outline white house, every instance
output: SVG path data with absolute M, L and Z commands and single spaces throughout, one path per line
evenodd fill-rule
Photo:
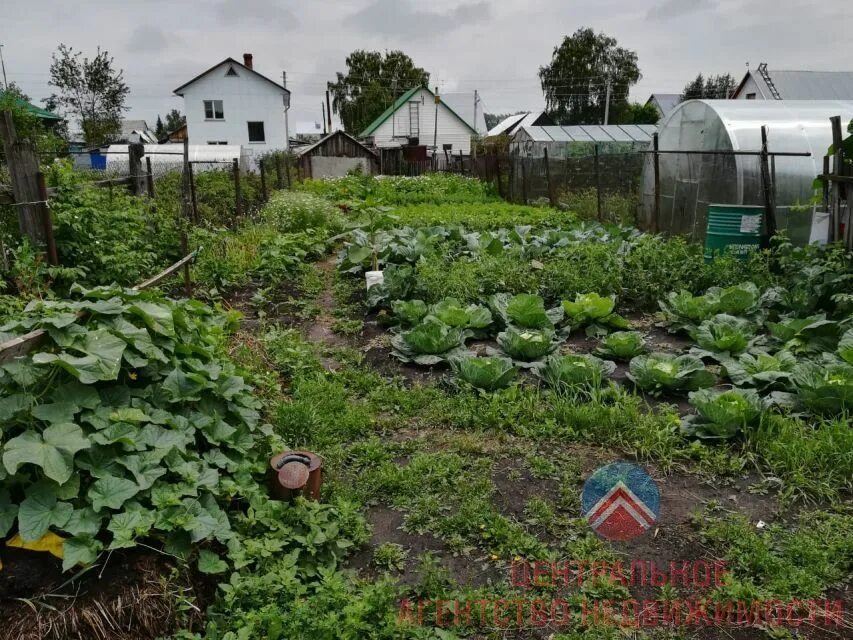
M 266 152 L 288 147 L 288 134 L 287 113 L 290 102 L 290 93 L 288 89 L 254 70 L 252 54 L 246 53 L 242 64 L 232 58 L 226 59 L 174 90 L 175 94 L 184 98 L 189 144 L 232 145 L 242 145 L 243 156 L 258 156 Z
M 760 63 L 758 69 L 749 69 L 732 96 L 733 99 L 763 100 L 853 100 L 853 71 L 813 71 L 791 70 L 769 70 L 766 63 Z
M 464 155 L 469 154 L 471 137 L 477 135 L 475 128 L 443 102 L 436 103 L 436 94 L 426 87 L 414 87 L 402 95 L 364 130 L 359 136 L 377 147 L 394 147 L 405 145 L 411 138 L 418 138 L 418 144 L 429 147 L 436 146 L 439 153 L 443 152 L 445 145 L 450 145 L 449 152 L 456 154 L 461 150 Z

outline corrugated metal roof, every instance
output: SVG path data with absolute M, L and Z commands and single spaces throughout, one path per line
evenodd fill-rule
M 665 117 L 681 102 L 681 98 L 680 94 L 653 93 L 648 100 L 647 103 L 654 102 L 660 111 L 662 116 Z
M 360 133 L 359 137 L 363 138 L 371 136 L 379 126 L 383 123 L 396 111 L 408 102 L 410 98 L 423 89 L 433 96 L 435 96 L 434 92 L 425 86 L 414 86 L 403 94 L 390 106 L 372 122 L 368 125 L 366 129 Z M 476 134 L 476 130 L 458 114 L 454 110 L 451 106 L 442 101 L 441 104 L 444 108 L 469 128 Z
M 770 78 L 783 100 L 848 100 L 853 99 L 853 72 L 847 71 L 830 72 L 812 71 L 805 71 L 767 70 Z M 760 78 L 760 73 L 752 76 Z
M 505 118 L 488 132 L 487 136 L 497 136 L 509 131 L 523 119 L 528 114 L 522 113 L 509 116 Z

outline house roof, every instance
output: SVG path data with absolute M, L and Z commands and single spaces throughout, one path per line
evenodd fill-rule
M 507 117 L 490 130 L 488 131 L 487 136 L 510 135 L 522 126 L 551 126 L 556 124 L 551 117 L 547 115 L 544 111 L 538 111 L 534 112 L 526 112 L 512 115 Z
M 15 102 L 17 107 L 25 109 L 37 117 L 44 120 L 60 121 L 64 119 L 59 115 L 36 106 L 20 98 L 15 97 Z M 4 96 L 6 92 L 0 91 L 0 99 Z
M 303 155 L 321 146 L 334 137 L 339 135 L 344 136 L 373 156 L 377 155 L 373 150 L 342 130 L 336 130 L 323 137 L 316 142 L 307 146 L 298 148 L 297 155 Z
M 427 86 L 415 86 L 404 93 L 369 125 L 361 133 L 359 137 L 367 137 L 373 134 L 378 127 L 382 124 L 396 111 L 404 105 L 415 95 L 422 89 L 428 92 L 431 96 L 436 96 Z M 446 109 L 476 135 L 477 131 L 467 122 L 462 118 L 445 103 L 440 102 Z
M 769 70 L 765 66 L 764 71 L 782 100 L 848 100 L 853 99 L 853 71 L 813 71 L 791 70 Z M 750 69 L 746 74 L 732 97 L 738 97 L 750 75 L 758 85 L 763 97 L 767 99 L 774 99 L 773 91 L 761 71 Z
M 230 57 L 213 66 L 177 88 L 173 91 L 176 95 L 183 96 L 182 91 L 188 86 L 225 64 L 229 63 L 235 65 L 244 70 L 255 75 L 276 87 L 278 89 L 289 94 L 291 92 L 283 86 L 252 69 L 250 69 L 240 62 Z
M 645 103 L 648 104 L 653 102 L 660 111 L 662 116 L 665 117 L 681 102 L 681 94 L 653 93 Z

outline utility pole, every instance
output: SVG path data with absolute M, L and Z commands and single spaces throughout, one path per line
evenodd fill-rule
M 325 103 L 321 101 L 322 123 L 323 121 L 323 132 L 325 136 L 328 132 L 327 130 L 326 119 L 326 110 Z
M 326 103 L 326 114 L 328 126 L 327 129 L 327 133 L 331 133 L 332 131 L 331 103 L 330 102 L 330 92 L 327 85 L 327 89 L 325 93 Z
M 605 105 L 604 120 L 603 124 L 606 125 L 608 124 L 609 116 L 609 106 L 611 95 L 611 83 L 608 78 L 606 85 L 606 96 Z
M 286 93 L 284 97 L 285 103 L 285 149 L 289 151 L 289 128 L 288 115 L 290 106 L 290 102 L 289 93 Z M 282 84 L 283 88 L 287 89 L 287 80 L 286 71 L 282 71 Z
M 478 90 L 474 89 L 474 107 L 472 128 L 477 132 L 477 110 L 480 99 L 478 94 Z M 476 160 L 477 154 L 477 141 L 472 145 L 472 157 Z M 473 170 L 473 164 L 472 167 Z
M 436 84 L 435 91 L 435 95 L 434 99 L 435 105 L 434 133 L 434 142 L 433 146 L 434 156 L 437 152 L 437 140 L 438 118 L 440 99 L 438 86 Z
M 2 49 L 4 45 L 0 44 L 0 67 L 2 67 L 2 71 L 4 87 L 4 90 L 8 90 L 8 82 L 6 76 L 5 64 L 3 58 L 2 53 Z

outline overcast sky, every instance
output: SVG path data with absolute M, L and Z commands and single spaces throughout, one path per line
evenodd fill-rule
M 747 65 L 767 61 L 771 69 L 840 70 L 849 53 L 849 35 L 853 20 L 853 0 L 566 0 L 437 0 L 427 3 L 410 0 L 355 0 L 308 2 L 293 0 L 146 0 L 132 5 L 112 0 L 41 0 L 34 4 L 20 0 L 5 0 L 0 11 L 0 35 L 8 80 L 17 82 L 37 101 L 52 92 L 47 85 L 51 55 L 60 42 L 92 54 L 98 45 L 112 53 L 131 89 L 128 117 L 146 119 L 152 128 L 157 115 L 174 108 L 183 109 L 183 102 L 171 90 L 228 56 L 241 60 L 244 52 L 254 53 L 254 69 L 277 81 L 286 69 L 292 97 L 291 123 L 320 119 L 321 100 L 328 80 L 345 67 L 345 56 L 354 49 L 401 49 L 431 73 L 431 85 L 438 84 L 442 93 L 471 93 L 478 88 L 485 111 L 499 113 L 544 107 L 537 72 L 563 37 L 586 25 L 616 38 L 621 46 L 637 51 L 643 77 L 632 91 L 632 99 L 644 102 L 651 92 L 677 93 L 697 73 L 732 73 L 739 81 Z

